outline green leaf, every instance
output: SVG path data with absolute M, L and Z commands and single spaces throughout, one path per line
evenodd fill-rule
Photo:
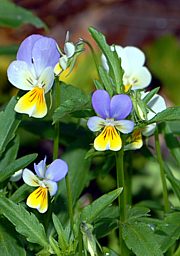
M 15 227 L 18 233 L 25 236 L 28 241 L 32 243 L 36 243 L 42 246 L 43 247 L 48 247 L 48 243 L 43 225 L 41 224 L 34 214 L 28 212 L 22 205 L 18 205 L 13 202 L 2 195 L 0 195 L 0 204 L 1 214 L 3 214 Z
M 172 132 L 169 125 L 167 124 L 166 123 L 165 130 L 165 140 L 168 148 L 171 152 L 174 157 L 179 165 L 180 165 L 180 143 L 176 138 Z
M 0 170 L 1 170 L 5 169 L 8 165 L 16 159 L 19 147 L 19 137 L 15 137 L 15 139 L 10 142 L 7 147 L 5 153 L 4 151 L 0 158 Z
M 132 220 L 136 220 L 142 217 L 148 216 L 148 214 L 150 211 L 151 210 L 147 208 L 142 206 L 135 206 L 133 207 L 128 209 L 127 217 L 128 221 Z
M 180 107 L 176 106 L 178 107 L 170 107 L 161 112 L 156 115 L 150 120 L 149 119 L 148 124 L 154 123 L 157 122 L 172 121 L 176 120 L 180 120 Z
M 167 165 L 163 166 L 165 167 L 166 176 L 169 181 L 171 184 L 173 189 L 179 200 L 180 202 L 180 180 L 176 179 L 170 169 Z
M 109 92 L 110 96 L 113 96 L 113 87 L 112 80 L 108 73 L 100 66 L 99 67 L 99 74 L 102 81 L 104 85 L 106 91 L 107 90 Z
M 84 220 L 89 223 L 92 223 L 95 219 L 101 212 L 101 211 L 107 207 L 119 196 L 122 191 L 122 188 L 121 188 L 114 190 L 106 194 L 97 199 L 91 204 L 87 206 L 82 210 L 82 215 L 81 213 L 82 220 Z
M 64 84 L 61 84 L 61 101 L 60 105 L 55 111 L 53 117 L 53 122 L 55 123 L 65 116 L 73 113 L 74 112 L 82 110 L 86 110 L 90 108 L 91 106 L 91 104 L 90 95 L 86 95 L 82 90 L 73 86 Z
M 47 27 L 44 22 L 42 22 L 39 18 L 32 14 L 33 13 L 29 11 L 19 6 L 18 6 L 11 2 L 6 0 L 1 0 L 0 3 L 0 26 L 10 27 L 15 28 L 20 26 L 24 24 L 29 24 L 33 25 L 37 28 L 47 28 Z
M 62 251 L 65 251 L 67 249 L 68 245 L 68 239 L 67 234 L 64 229 L 58 217 L 54 214 L 53 213 L 52 217 L 55 229 L 56 229 L 58 236 L 58 240 L 59 246 Z
M 97 80 L 94 80 L 94 83 L 97 90 L 99 89 L 104 90 L 105 89 L 103 85 Z
M 159 92 L 160 87 L 156 87 L 158 88 L 155 88 L 148 93 L 143 99 L 143 101 L 147 104 L 156 93 L 157 95 L 158 90 Z
M 163 254 L 159 247 L 159 244 L 158 244 L 154 235 L 150 227 L 147 225 L 143 223 L 135 222 L 129 222 L 131 223 L 127 223 L 123 224 L 122 229 L 122 233 L 123 239 L 125 242 L 128 248 L 134 252 L 136 256 L 163 256 Z
M 37 155 L 38 154 L 29 154 L 29 155 L 19 158 L 9 164 L 5 169 L 1 169 L 0 172 L 0 183 L 6 180 L 7 179 L 17 171 L 24 168 L 30 164 L 30 163 L 36 159 Z
M 17 101 L 15 97 L 12 97 L 5 109 L 5 110 L 0 112 L 0 150 L 0 154 L 2 154 L 6 147 L 9 142 L 14 138 L 15 134 L 16 131 L 20 123 L 19 114 L 18 116 L 14 110 L 15 104 L 16 106 Z
M 166 218 L 157 226 L 156 231 L 157 235 L 155 236 L 158 237 L 158 242 L 160 245 L 163 252 L 166 252 L 175 242 L 177 240 L 180 238 L 180 221 L 179 223 L 180 217 L 180 212 L 174 212 L 169 214 L 168 214 Z
M 111 51 L 110 47 L 106 42 L 105 36 L 101 33 L 96 30 L 92 27 L 91 28 L 90 26 L 89 31 L 96 42 L 102 51 L 105 56 L 106 56 L 110 70 L 110 75 L 112 72 L 112 78 L 114 83 L 118 89 L 118 91 L 116 92 L 120 93 L 122 84 L 122 80 L 123 72 L 121 68 L 120 61 L 116 53 L 116 52 Z
M 14 229 L 14 227 L 5 219 L 1 217 L 0 220 L 0 252 L 2 256 L 13 256 L 11 255 L 25 256 L 26 254 L 26 252 L 24 248 L 23 248 L 17 233 Z

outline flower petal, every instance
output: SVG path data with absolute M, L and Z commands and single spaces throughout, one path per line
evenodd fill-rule
M 142 89 L 146 87 L 150 84 L 152 78 L 151 74 L 147 68 L 145 67 L 140 67 L 140 68 L 136 70 L 129 76 L 125 74 L 124 73 L 123 80 L 123 84 L 126 85 L 130 85 L 133 87 L 130 89 L 134 90 L 138 89 Z
M 43 37 L 42 35 L 34 34 L 28 37 L 24 40 L 22 42 L 18 50 L 17 55 L 17 60 L 21 60 L 26 62 L 28 65 L 32 67 L 33 63 L 32 58 L 32 49 L 36 41 Z
M 37 81 L 30 71 L 30 70 L 26 62 L 22 61 L 13 61 L 9 66 L 7 70 L 7 72 L 8 80 L 16 87 L 23 90 L 30 90 L 34 87 L 37 82 Z
M 156 126 L 155 122 L 154 124 L 147 125 L 142 132 L 143 135 L 148 137 L 152 135 L 154 133 Z
M 58 187 L 56 182 L 54 181 L 49 180 L 45 180 L 43 181 L 46 187 L 47 187 L 50 194 L 50 196 L 54 196 L 56 194 Z
M 58 51 L 56 42 L 54 39 L 46 37 L 43 37 L 38 40 L 35 43 L 32 49 L 32 57 L 36 73 L 37 76 L 39 77 L 41 73 L 45 68 L 49 66 L 53 68 L 54 68 L 57 63 L 59 59 L 60 55 Z
M 105 124 L 105 120 L 100 117 L 95 116 L 90 118 L 89 119 L 87 123 L 88 128 L 92 131 L 94 132 L 97 131 L 101 130 L 103 126 L 104 128 Z
M 29 207 L 37 209 L 40 213 L 43 213 L 47 211 L 48 207 L 48 189 L 43 187 L 40 187 L 35 190 L 35 191 L 31 193 L 27 199 L 27 202 L 26 202 Z
M 68 171 L 68 166 L 66 162 L 60 159 L 57 159 L 51 163 L 46 172 L 45 177 L 47 179 L 57 182 L 65 177 Z
M 35 164 L 34 162 L 34 169 L 38 177 L 43 178 L 45 177 L 46 165 L 46 156 L 43 161 L 42 159 L 38 164 Z
M 134 69 L 135 69 L 139 68 L 143 66 L 145 61 L 145 56 L 143 52 L 138 48 L 136 47 L 128 46 L 124 48 L 120 51 L 121 59 L 121 65 L 126 74 L 133 73 Z
M 105 118 L 103 119 L 109 118 L 110 99 L 110 97 L 107 91 L 103 90 L 97 90 L 93 93 L 92 98 L 92 104 L 95 111 L 99 116 L 100 114 L 100 117 Z
M 94 141 L 94 148 L 99 151 L 103 151 L 108 150 L 117 151 L 121 149 L 122 145 L 122 141 L 120 137 L 120 136 L 116 130 L 113 126 L 106 126 L 102 132 L 101 132 L 99 136 L 98 135 Z
M 130 137 L 126 140 L 126 144 L 124 148 L 126 150 L 133 150 L 140 149 L 143 145 L 142 136 L 140 131 L 139 130 L 135 130 Z
M 123 94 L 119 94 L 112 97 L 110 104 L 110 117 L 116 119 L 116 120 L 120 120 L 126 118 L 130 113 L 132 109 L 132 103 L 131 98 L 127 95 Z
M 67 58 L 70 58 L 74 55 L 75 51 L 75 45 L 71 42 L 66 42 L 64 46 L 64 53 L 66 54 Z
M 23 172 L 22 177 L 25 183 L 29 185 L 30 186 L 36 187 L 39 186 L 39 181 L 40 181 L 36 175 L 31 171 L 29 169 L 25 168 Z
M 150 109 L 149 111 L 147 115 L 147 119 L 149 120 L 153 118 L 156 114 L 166 109 L 167 107 L 165 101 L 163 97 L 157 94 L 155 94 L 148 103 L 149 104 L 147 104 L 149 108 L 153 110 L 151 111 Z
M 44 69 L 40 76 L 38 81 L 38 85 L 40 88 L 44 88 L 45 94 L 52 88 L 54 80 L 54 69 L 52 67 L 48 67 Z
M 131 132 L 132 132 L 132 131 L 134 128 L 134 122 L 129 120 L 118 120 L 120 121 L 115 121 L 114 123 L 116 128 L 121 132 L 125 134 L 127 134 Z
M 23 170 L 21 169 L 17 171 L 11 176 L 10 181 L 15 182 L 20 180 L 21 179 Z
M 33 117 L 40 118 L 44 117 L 47 113 L 47 108 L 45 99 L 44 94 L 44 89 L 37 87 L 36 87 L 30 91 L 20 98 L 17 103 L 15 107 L 15 111 L 19 113 L 23 113 L 28 114 L 28 115 Z
M 109 66 L 107 60 L 107 59 L 104 54 L 102 54 L 101 59 L 102 65 L 106 71 L 107 72 L 109 72 Z

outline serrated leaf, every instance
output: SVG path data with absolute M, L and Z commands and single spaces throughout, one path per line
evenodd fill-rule
M 100 66 L 99 67 L 99 74 L 102 81 L 104 85 L 106 91 L 108 91 L 110 96 L 113 96 L 113 87 L 112 80 L 108 73 Z
M 44 22 L 43 22 L 31 12 L 28 10 L 17 5 L 16 5 L 10 1 L 5 0 L 1 0 L 0 3 L 0 26 L 11 27 L 13 28 L 21 26 L 23 24 L 29 24 L 33 25 L 38 28 L 47 28 L 47 27 Z
M 1 169 L 0 172 L 0 183 L 6 180 L 7 179 L 17 171 L 24 168 L 30 164 L 30 163 L 36 159 L 37 155 L 38 154 L 29 154 L 29 155 L 19 158 L 9 164 L 5 169 Z
M 172 121 L 176 120 L 180 120 L 180 107 L 176 106 L 178 107 L 170 107 L 159 113 L 155 115 L 152 119 L 148 121 L 148 125 L 149 124 L 157 122 Z
M 128 221 L 133 220 L 135 221 L 136 220 L 141 217 L 149 216 L 148 215 L 148 214 L 150 211 L 150 209 L 142 206 L 135 206 L 133 207 L 128 209 L 127 216 Z
M 123 72 L 121 68 L 120 61 L 117 56 L 116 52 L 111 51 L 110 47 L 106 42 L 105 36 L 101 33 L 96 30 L 92 27 L 90 27 L 89 30 L 93 38 L 96 42 L 105 56 L 106 56 L 110 70 L 110 74 L 112 71 L 112 78 L 114 82 L 114 83 L 118 89 L 119 90 L 118 93 L 120 92 L 120 88 L 122 85 L 122 80 Z
M 0 254 L 3 256 L 13 256 L 11 255 L 25 256 L 26 254 L 26 252 L 23 246 L 18 238 L 18 235 L 14 228 L 7 219 L 1 217 L 0 220 Z
M 25 184 L 24 184 L 18 188 L 10 197 L 10 201 L 11 200 L 16 203 L 18 203 L 24 200 L 34 189 L 34 188 Z
M 20 123 L 20 116 L 16 114 L 16 113 L 14 110 L 15 104 L 16 106 L 17 101 L 15 97 L 12 97 L 5 109 L 5 110 L 0 112 L 0 150 L 0 154 L 2 154 L 6 147 L 8 143 L 12 140 L 15 135 L 16 130 L 18 127 Z
M 112 191 L 104 195 L 97 199 L 91 204 L 87 206 L 82 210 L 82 215 L 81 213 L 82 220 L 84 220 L 88 223 L 92 223 L 95 219 L 101 212 L 103 210 L 107 207 L 119 196 L 123 189 L 122 188 L 118 188 L 118 189 Z
M 43 247 L 49 247 L 48 243 L 43 225 L 41 224 L 34 214 L 28 212 L 22 205 L 18 205 L 13 202 L 2 195 L 0 195 L 0 204 L 1 214 L 3 214 L 15 227 L 18 233 L 25 236 L 28 241 L 32 243 L 36 243 L 42 246 Z
M 125 242 L 128 248 L 134 252 L 136 256 L 163 256 L 163 254 L 150 227 L 147 225 L 143 223 L 136 222 L 133 222 L 129 223 L 123 224 L 122 229 L 122 233 L 123 239 Z
M 86 95 L 82 90 L 73 86 L 64 84 L 61 84 L 61 100 L 60 105 L 55 111 L 53 115 L 53 121 L 54 123 L 58 121 L 65 116 L 77 111 L 87 110 L 91 105 L 90 95 Z

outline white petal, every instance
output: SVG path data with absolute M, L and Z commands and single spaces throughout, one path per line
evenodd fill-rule
M 122 53 L 123 47 L 122 47 L 118 45 L 113 46 L 115 47 L 115 50 L 119 58 L 122 58 Z
M 23 175 L 22 175 L 24 182 L 30 186 L 36 187 L 40 185 L 39 184 L 40 180 L 38 178 L 33 172 L 26 168 L 25 168 L 23 172 Z
M 29 90 L 30 90 L 36 85 L 37 81 L 30 71 L 30 70 L 26 62 L 22 61 L 13 61 L 8 68 L 7 72 L 8 78 L 9 81 L 16 87 L 20 89 L 28 91 Z
M 68 67 L 67 66 L 68 59 L 66 55 L 62 56 L 59 60 L 59 63 L 63 70 L 64 70 Z
M 20 169 L 21 170 L 17 171 L 11 176 L 10 181 L 11 181 L 15 182 L 20 180 L 22 176 L 22 171 L 24 170 Z
M 92 131 L 95 132 L 101 130 L 105 125 L 105 120 L 97 116 L 96 116 L 89 118 L 89 119 L 87 123 L 88 128 Z
M 155 122 L 154 124 L 147 125 L 143 131 L 142 130 L 142 134 L 145 136 L 149 136 L 148 137 L 152 135 L 154 133 L 156 126 Z
M 102 65 L 106 71 L 107 72 L 109 72 L 109 68 L 107 60 L 104 54 L 102 54 L 101 59 Z
M 48 180 L 43 180 L 43 182 L 48 189 L 48 190 L 50 194 L 50 196 L 54 196 L 56 194 L 58 187 L 56 182 Z
M 127 134 L 131 132 L 132 132 L 132 131 L 134 127 L 134 122 L 133 122 L 129 120 L 121 120 L 117 121 L 114 121 L 114 124 L 117 129 L 121 132 L 125 134 Z
M 70 42 L 66 42 L 64 46 L 64 53 L 66 54 L 67 58 L 71 58 L 74 54 L 75 52 L 75 48 L 74 44 Z
M 49 67 L 45 68 L 39 78 L 38 83 L 38 87 L 42 88 L 43 87 L 45 91 L 46 94 L 51 88 L 52 88 L 54 80 L 54 71 L 52 67 Z
M 148 112 L 150 113 L 147 114 L 147 119 L 149 120 L 153 118 L 157 113 L 161 112 L 166 109 L 166 105 L 165 101 L 163 97 L 157 94 L 156 93 L 148 103 L 149 108 L 153 110 Z

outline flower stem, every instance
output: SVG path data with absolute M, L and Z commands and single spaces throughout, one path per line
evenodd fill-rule
M 156 127 L 155 134 L 155 145 L 156 149 L 157 159 L 159 163 L 161 179 L 163 191 L 164 208 L 165 212 L 168 212 L 170 209 L 170 207 L 168 199 L 168 193 L 166 180 L 165 176 L 164 169 L 163 159 L 161 154 L 161 150 L 159 138 L 158 127 Z
M 74 229 L 73 214 L 73 205 L 72 198 L 72 194 L 69 178 L 69 174 L 67 174 L 65 179 L 66 181 L 67 196 L 68 198 L 68 207 L 70 222 L 72 232 L 74 233 Z
M 125 183 L 124 172 L 124 164 L 123 157 L 124 159 L 124 154 L 123 147 L 120 151 L 116 152 L 116 165 L 117 183 L 117 188 L 123 187 L 123 190 L 121 194 L 119 195 L 118 200 L 119 212 L 120 216 L 119 229 L 119 238 L 121 255 L 124 256 L 128 255 L 128 251 L 123 239 L 122 234 L 122 223 L 125 222 L 126 218 L 126 194 L 127 192 Z
M 53 160 L 57 159 L 58 158 L 59 146 L 59 122 L 56 122 L 54 126 L 55 133 L 54 137 L 53 152 Z M 60 83 L 58 79 L 58 76 L 55 80 L 55 90 L 54 94 L 55 110 L 58 106 L 59 108 L 60 102 L 60 96 L 61 92 Z

